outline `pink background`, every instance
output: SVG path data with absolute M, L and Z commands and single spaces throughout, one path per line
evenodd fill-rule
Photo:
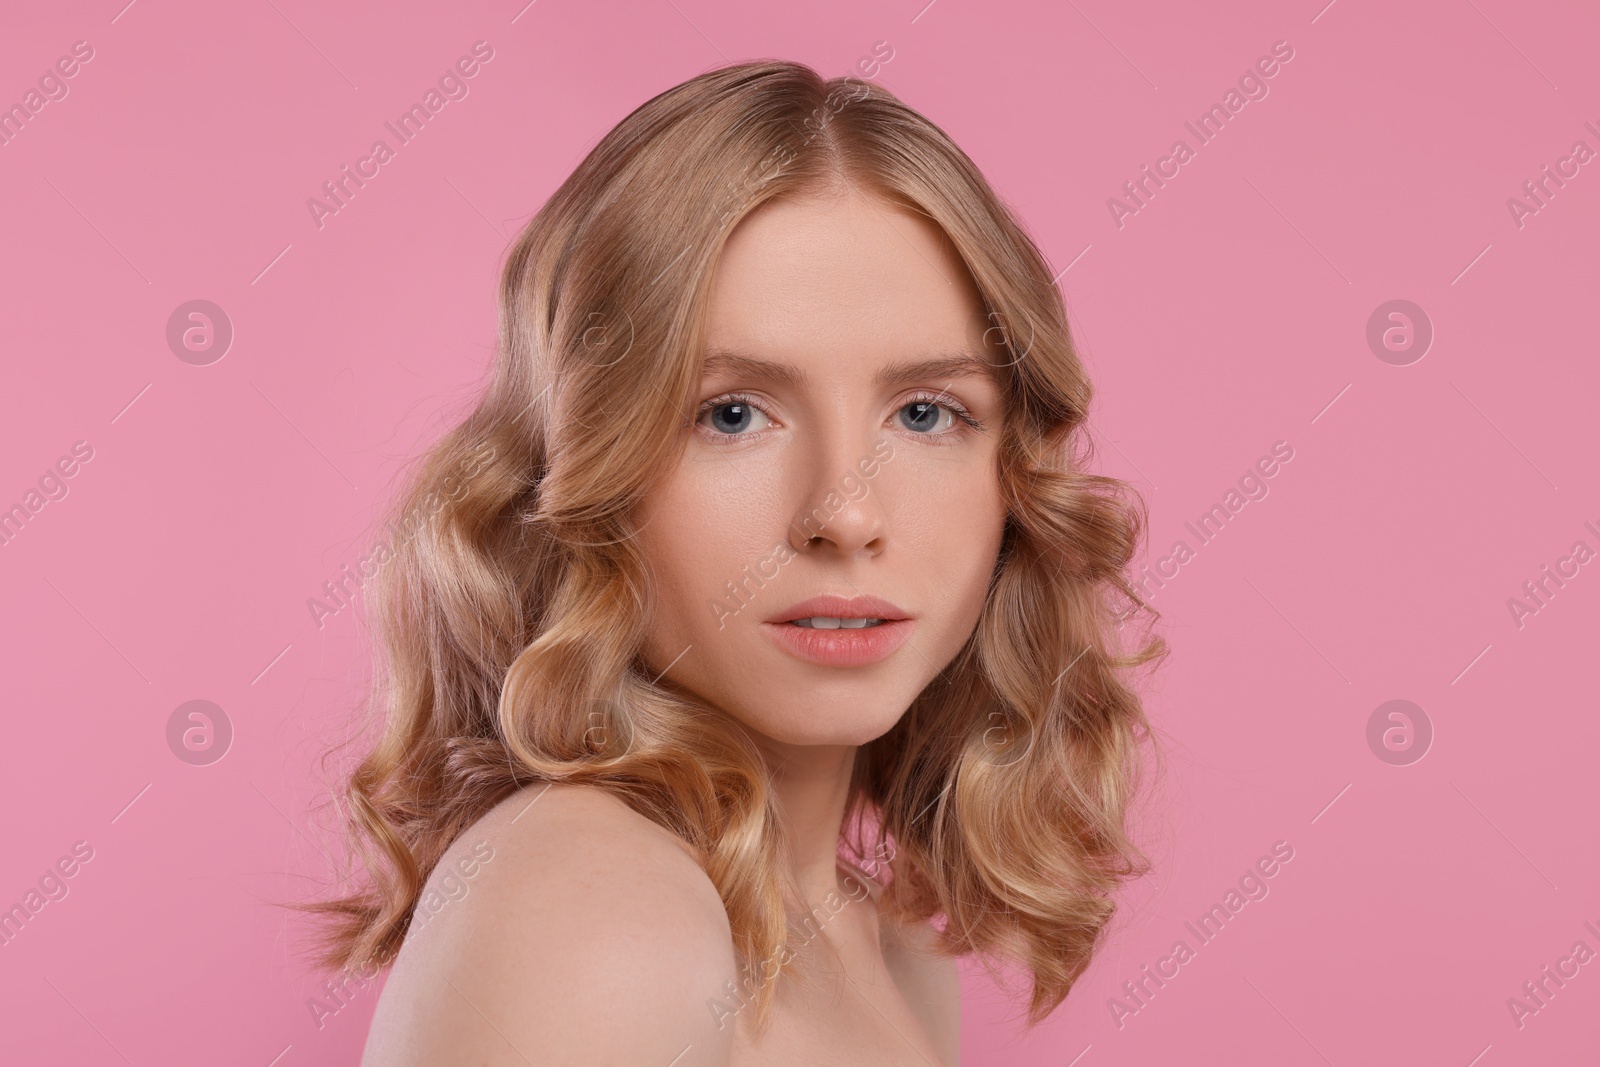
M 305 602 L 363 553 L 399 465 L 462 413 L 491 359 L 497 270 L 508 241 L 605 131 L 649 96 L 724 61 L 784 56 L 844 75 L 881 40 L 894 50 L 878 77 L 967 149 L 1055 264 L 1098 394 L 1099 465 L 1149 493 L 1152 565 L 1182 538 L 1196 553 L 1154 597 L 1175 653 L 1149 693 L 1171 770 L 1146 834 L 1157 871 L 1134 889 L 1102 954 L 1060 1011 L 1029 1035 L 979 969 L 967 971 L 965 1064 L 1561 1064 L 1591 1062 L 1600 1048 L 1600 962 L 1590 962 L 1519 1028 L 1506 1001 L 1600 926 L 1594 787 L 1600 744 L 1594 697 L 1600 563 L 1589 563 L 1519 628 L 1506 602 L 1581 539 L 1600 551 L 1594 330 L 1600 162 L 1591 162 L 1519 229 L 1506 202 L 1581 139 L 1600 150 L 1596 12 L 1577 2 L 1111 4 L 740 3 L 321 5 L 292 0 L 227 5 L 111 2 L 15 6 L 0 42 L 0 104 L 17 100 L 79 39 L 95 54 L 0 155 L 6 218 L 0 508 L 18 502 L 77 440 L 94 455 L 0 553 L 5 648 L 0 906 L 15 903 L 80 839 L 95 855 L 0 953 L 4 1063 L 309 1065 L 357 1062 L 376 989 L 316 1026 L 298 926 L 271 903 L 317 892 L 332 848 L 315 761 L 358 697 L 365 672 L 363 624 L 348 610 L 316 627 Z M 305 204 L 478 39 L 495 49 L 469 88 L 319 230 Z M 1177 139 L 1280 39 L 1295 53 L 1220 135 L 1119 229 L 1106 202 Z M 224 358 L 203 367 L 180 361 L 165 341 L 169 315 L 193 298 L 220 304 L 237 332 Z M 223 707 L 236 735 L 220 762 L 189 766 L 167 747 L 167 719 L 192 698 Z M 1391 366 L 1367 346 L 1368 316 L 1393 298 L 1420 304 L 1436 333 L 1421 361 Z M 1368 717 L 1391 698 L 1419 704 L 1435 731 L 1425 759 L 1392 766 L 1368 748 Z M 1295 457 L 1204 547 L 1184 529 L 1280 440 Z M 1279 840 L 1295 854 L 1210 945 L 1185 929 Z M 1119 1027 L 1107 1002 L 1182 937 L 1195 957 Z

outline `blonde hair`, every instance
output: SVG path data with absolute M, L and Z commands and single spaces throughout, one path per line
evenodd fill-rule
M 477 407 L 429 450 L 394 507 L 394 515 L 433 514 L 381 562 L 371 609 L 380 649 L 368 709 L 382 712 L 381 732 L 342 790 L 351 843 L 365 870 L 363 885 L 341 897 L 299 905 L 328 919 L 319 962 L 334 966 L 388 965 L 405 939 L 420 890 L 443 853 L 473 822 L 516 789 L 544 780 L 605 788 L 691 845 L 720 894 L 745 968 L 781 957 L 792 940 L 784 909 L 783 831 L 758 749 L 722 714 L 654 681 L 639 652 L 655 594 L 629 518 L 640 497 L 678 461 L 700 371 L 711 270 L 731 229 L 765 201 L 847 183 L 931 219 L 967 264 L 1008 362 L 995 368 L 1008 399 L 998 458 L 1008 522 L 987 602 L 972 638 L 887 733 L 859 751 L 841 843 L 866 856 L 865 828 L 894 848 L 881 914 L 899 925 L 935 919 L 941 953 L 1018 961 L 1031 973 L 1030 1026 L 1057 1007 L 1088 964 L 1113 912 L 1112 891 L 1149 867 L 1127 830 L 1150 726 L 1123 672 L 1166 654 L 1158 635 L 1125 653 L 1122 620 L 1149 608 L 1125 574 L 1142 534 L 1144 502 L 1125 482 L 1087 472 L 1090 383 L 1072 345 L 1061 297 L 1044 258 L 964 153 L 937 127 L 878 84 L 822 77 L 799 63 L 768 61 L 717 68 L 653 97 L 612 128 L 529 223 L 509 252 L 500 287 L 498 361 Z M 778 976 L 761 969 L 756 1022 L 764 1024 Z

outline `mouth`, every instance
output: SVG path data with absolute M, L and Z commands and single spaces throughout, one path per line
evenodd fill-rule
M 860 629 L 882 625 L 886 620 L 879 618 L 864 618 L 813 616 L 813 617 L 790 620 L 784 625 L 818 629 Z
M 867 595 L 847 597 L 836 594 L 822 594 L 796 603 L 765 621 L 774 624 L 792 623 L 822 629 L 857 628 L 908 620 L 910 615 L 893 603 L 884 599 Z
M 817 665 L 839 667 L 862 666 L 886 660 L 908 639 L 916 624 L 909 614 L 889 601 L 865 595 L 850 597 L 828 594 L 801 601 L 764 622 L 762 629 L 785 651 L 803 661 Z

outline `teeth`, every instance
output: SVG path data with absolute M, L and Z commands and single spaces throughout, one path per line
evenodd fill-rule
M 792 620 L 792 624 L 803 627 L 825 629 L 847 628 L 852 629 L 881 625 L 885 620 L 879 619 L 826 617 L 811 617 Z

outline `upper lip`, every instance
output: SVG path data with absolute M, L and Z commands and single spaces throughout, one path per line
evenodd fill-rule
M 823 617 L 854 618 L 874 618 L 888 621 L 903 620 L 909 617 L 905 611 L 889 601 L 869 595 L 847 597 L 836 594 L 822 594 L 797 603 L 765 621 L 772 623 L 784 623 L 802 618 Z

